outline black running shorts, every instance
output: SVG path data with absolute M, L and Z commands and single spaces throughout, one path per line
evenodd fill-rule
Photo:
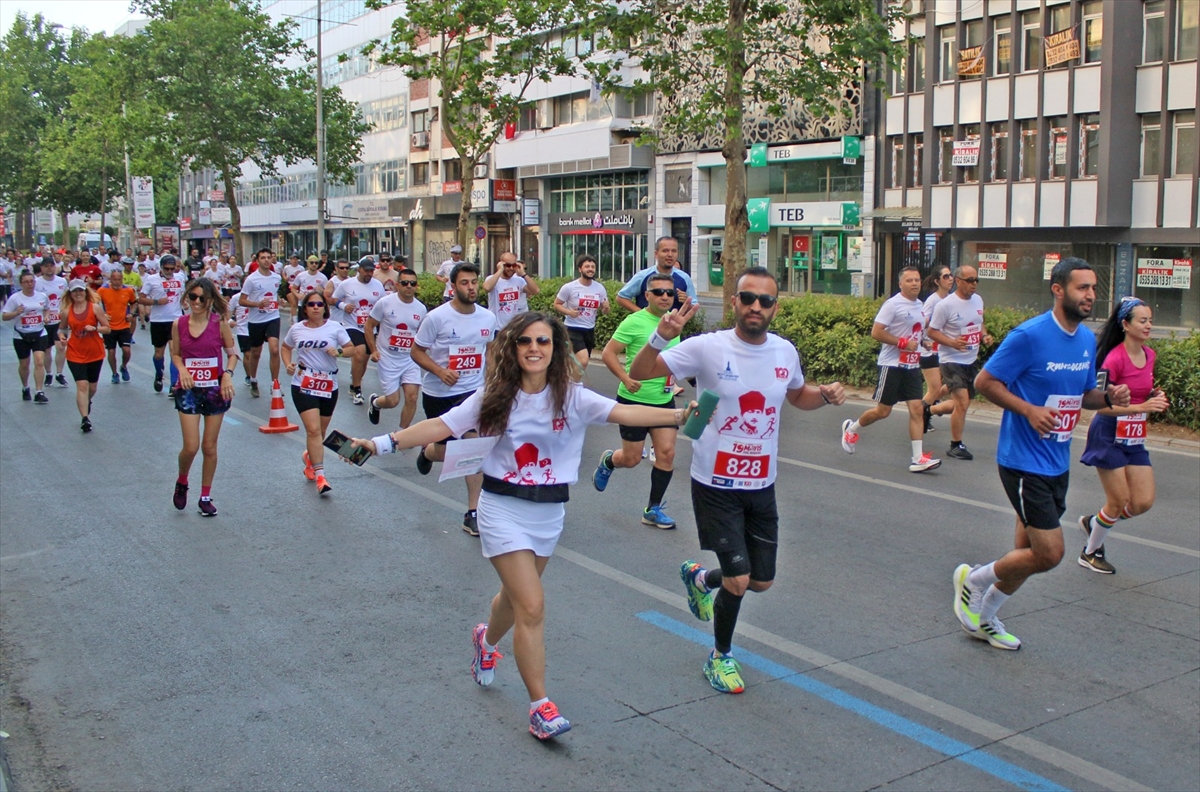
M 280 319 L 276 318 L 265 322 L 257 323 L 248 323 L 250 346 L 256 348 L 263 346 L 267 339 L 280 337 Z
M 653 427 L 647 427 L 619 425 L 619 433 L 622 440 L 637 443 L 643 443 L 651 429 L 670 429 L 674 431 L 678 431 L 678 425 L 673 424 Z M 676 408 L 676 403 L 673 396 L 661 404 L 649 404 L 634 401 L 617 394 L 616 400 L 618 404 L 622 404 L 668 408 Z
M 595 333 L 594 329 L 585 329 L 568 327 L 567 329 L 573 352 L 577 354 L 580 351 L 586 350 L 590 356 L 595 347 Z
M 922 399 L 924 381 L 919 369 L 888 366 L 879 366 L 879 371 L 877 385 L 873 399 L 878 403 L 890 407 L 901 401 L 910 401 Z
M 133 333 L 132 329 L 127 327 L 119 330 L 113 330 L 108 334 L 104 336 L 104 344 L 106 349 L 111 350 L 115 350 L 118 346 L 127 347 L 131 345 L 133 337 Z
M 475 391 L 447 396 L 436 396 L 422 392 L 422 407 L 427 419 L 440 417 L 451 409 L 465 402 Z M 449 437 L 435 443 L 443 446 L 450 439 Z
M 293 403 L 298 413 L 303 413 L 314 409 L 318 410 L 321 417 L 329 417 L 333 414 L 338 398 L 338 390 L 334 390 L 328 397 L 319 397 L 304 393 L 299 386 L 292 384 L 291 389 Z
M 974 382 L 975 378 L 978 373 L 978 363 L 968 364 L 947 363 L 943 362 L 939 365 L 943 383 L 951 393 L 957 390 L 966 389 L 970 399 L 974 399 L 976 394 Z
M 1047 476 L 1025 472 L 998 465 L 1001 482 L 1010 501 L 1022 523 L 1028 527 L 1046 530 L 1060 529 L 1060 520 L 1066 509 L 1066 497 L 1069 481 L 1069 471 L 1057 476 Z
M 45 352 L 51 345 L 50 337 L 44 333 L 39 335 L 14 332 L 12 341 L 18 360 L 28 360 L 34 352 Z
M 692 479 L 691 483 L 693 507 L 701 548 L 716 552 L 723 575 L 736 577 L 748 574 L 751 580 L 770 583 L 775 576 L 778 535 L 778 517 L 774 485 L 758 490 L 727 490 L 704 485 Z
M 171 330 L 173 323 L 170 321 L 162 322 L 150 321 L 151 340 L 152 346 L 156 349 L 164 347 L 169 344 L 171 337 Z

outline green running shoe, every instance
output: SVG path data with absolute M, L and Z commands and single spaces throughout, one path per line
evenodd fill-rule
M 986 640 L 994 647 L 1007 650 L 1019 650 L 1021 646 L 1020 640 L 1007 631 L 1003 623 L 996 616 L 980 623 L 979 631 L 973 636 Z
M 711 621 L 713 617 L 713 598 L 711 592 L 699 585 L 695 582 L 696 574 L 704 569 L 697 562 L 690 560 L 683 562 L 680 568 L 680 576 L 686 588 L 689 608 L 695 617 L 703 622 Z
M 978 610 L 979 604 L 976 594 L 969 583 L 968 576 L 972 569 L 968 564 L 961 564 L 954 570 L 953 579 L 955 594 L 953 610 L 963 629 L 973 636 L 980 637 L 976 635 L 980 625 L 980 620 Z M 972 612 L 971 605 L 974 604 L 976 609 Z M 976 600 L 973 604 L 972 600 Z
M 740 665 L 731 655 L 718 655 L 714 649 L 704 666 L 704 673 L 713 688 L 724 693 L 737 694 L 743 692 L 744 684 L 740 674 Z

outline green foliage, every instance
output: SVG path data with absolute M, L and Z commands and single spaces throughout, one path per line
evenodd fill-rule
M 1193 331 L 1185 337 L 1177 337 L 1173 334 L 1170 339 L 1153 339 L 1149 344 L 1156 351 L 1155 374 L 1155 383 L 1169 397 L 1171 406 L 1166 414 L 1151 414 L 1151 420 L 1182 425 L 1194 431 L 1200 431 L 1200 333 Z

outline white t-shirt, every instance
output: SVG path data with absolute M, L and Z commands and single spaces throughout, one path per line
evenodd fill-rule
M 442 277 L 450 278 L 453 268 L 464 261 L 455 261 L 452 259 L 447 259 L 440 264 L 435 274 Z M 450 298 L 453 292 L 452 288 L 453 284 L 448 281 L 445 285 L 443 294 L 443 298 Z
M 244 273 L 241 266 L 234 264 L 226 264 L 221 266 L 222 280 L 223 288 L 228 289 L 234 289 L 240 291 L 242 280 Z
M 498 325 L 501 329 L 516 316 L 529 310 L 527 296 L 524 290 L 527 283 L 526 279 L 517 274 L 510 278 L 501 278 L 496 281 L 492 290 L 488 292 L 489 309 L 496 315 Z
M 386 294 L 383 284 L 372 277 L 364 284 L 357 276 L 343 280 L 334 290 L 333 299 L 335 306 L 331 306 L 331 317 L 335 315 L 344 327 L 362 331 L 374 305 Z M 339 303 L 341 308 L 335 307 Z
M 233 294 L 228 298 L 232 311 L 232 315 L 236 325 L 235 334 L 239 336 L 249 336 L 248 321 L 249 314 L 251 309 L 240 305 L 240 291 Z
M 68 283 L 64 278 L 57 276 L 47 280 L 44 276 L 39 275 L 35 280 L 34 292 L 47 295 L 48 306 L 46 320 L 49 325 L 58 324 L 60 320 L 60 312 L 62 299 L 65 294 Z
M 928 296 L 924 302 L 922 310 L 923 319 L 926 327 L 924 338 L 928 339 L 927 329 L 932 316 L 933 311 L 938 303 L 943 299 L 937 292 Z M 938 354 L 938 344 L 929 339 L 929 349 L 922 345 L 921 352 L 921 357 L 930 357 Z
M 460 377 L 454 386 L 448 386 L 433 373 L 426 371 L 423 376 L 423 391 L 432 396 L 443 397 L 468 393 L 481 387 L 484 382 L 487 346 L 497 335 L 496 317 L 488 310 L 478 306 L 469 314 L 458 313 L 453 303 L 446 303 L 429 311 L 418 330 L 413 342 L 427 351 L 432 361 L 441 367 L 459 372 Z
M 262 308 L 252 307 L 248 323 L 257 324 L 268 322 L 279 318 L 279 311 L 278 296 L 281 283 L 281 277 L 273 272 L 265 274 L 257 270 L 245 278 L 243 285 L 242 292 L 251 301 L 265 301 Z
M 695 481 L 713 488 L 751 490 L 766 488 L 776 480 L 780 411 L 789 391 L 804 387 L 804 378 L 795 346 L 774 334 L 768 333 L 763 344 L 750 344 L 743 341 L 731 329 L 707 333 L 687 339 L 660 354 L 677 379 L 696 377 L 698 391 L 713 390 L 721 397 L 712 420 L 694 445 L 690 474 Z
M 565 307 L 580 310 L 579 317 L 565 316 L 564 323 L 567 328 L 591 329 L 595 327 L 596 319 L 602 305 L 608 302 L 608 294 L 603 284 L 595 280 L 586 285 L 579 279 L 563 284 L 557 295 L 557 299 L 562 301 Z
M 14 270 L 11 262 L 6 258 L 0 256 L 0 285 L 12 285 Z
M 898 346 L 883 343 L 877 359 L 878 365 L 882 366 L 906 368 L 919 368 L 920 347 L 919 343 L 923 334 L 924 324 L 921 301 L 916 299 L 909 300 L 899 293 L 884 302 L 873 322 L 884 325 L 886 331 L 898 338 L 907 338 L 908 342 L 905 350 L 900 350 Z
M 151 306 L 149 318 L 151 322 L 173 322 L 183 315 L 180 303 L 183 291 L 184 282 L 179 272 L 172 273 L 171 279 L 164 279 L 159 273 L 152 274 L 143 279 L 141 294 L 155 301 L 165 297 L 169 301 L 165 304 L 155 304 Z
M 36 292 L 31 296 L 27 296 L 19 291 L 9 296 L 2 309 L 5 314 L 20 307 L 23 311 L 13 319 L 14 329 L 26 335 L 45 336 L 45 326 L 44 315 L 48 307 L 48 301 L 45 294 Z
M 506 431 L 482 462 L 482 473 L 518 486 L 573 484 L 577 481 L 587 424 L 605 424 L 616 402 L 574 383 L 568 389 L 562 417 L 553 414 L 552 390 L 548 387 L 534 395 L 518 390 Z M 460 405 L 440 416 L 456 438 L 478 427 L 478 418 L 484 392 L 481 388 Z
M 159 265 L 160 259 L 157 257 L 148 257 L 144 263 L 147 272 L 153 274 L 159 272 Z
M 302 296 L 314 291 L 323 292 L 325 285 L 329 280 L 322 272 L 318 271 L 314 274 L 310 273 L 306 270 L 296 276 L 293 285 L 297 287 Z
M 303 272 L 306 272 L 306 267 L 299 265 L 286 264 L 283 268 L 283 276 L 289 285 L 293 283 L 296 277 Z
M 940 331 L 950 338 L 967 337 L 967 347 L 962 352 L 949 346 L 939 347 L 939 362 L 944 363 L 953 363 L 965 365 L 973 364 L 977 359 L 982 336 L 984 316 L 984 305 L 982 300 L 976 293 L 967 301 L 958 296 L 956 292 L 951 292 L 935 306 L 929 325 L 930 328 Z
M 339 324 L 326 320 L 320 327 L 312 328 L 302 321 L 291 325 L 282 343 L 289 348 L 295 350 L 294 362 L 299 363 L 290 384 L 300 387 L 303 392 L 311 396 L 327 397 L 337 390 L 337 358 L 329 354 L 328 349 L 341 348 L 351 342 L 346 329 Z
M 375 303 L 370 312 L 370 317 L 379 323 L 376 348 L 382 354 L 398 360 L 411 358 L 411 348 L 417 331 L 428 312 L 426 307 L 421 301 L 414 299 L 406 304 L 397 294 L 389 294 Z

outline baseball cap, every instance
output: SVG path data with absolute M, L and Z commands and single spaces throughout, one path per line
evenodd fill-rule
M 375 269 L 376 265 L 375 259 L 371 256 L 367 255 L 358 260 L 356 267 L 360 268 Z
M 462 253 L 463 249 L 461 245 L 455 244 L 450 249 L 450 253 Z
M 82 279 L 77 278 L 71 280 L 68 287 L 68 291 L 83 290 L 87 290 L 87 283 Z
M 160 266 L 164 265 L 168 265 L 173 266 L 177 264 L 177 260 L 175 256 L 171 254 L 167 254 L 160 257 L 159 262 Z

